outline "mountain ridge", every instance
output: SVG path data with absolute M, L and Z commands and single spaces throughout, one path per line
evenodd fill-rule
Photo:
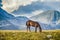
M 59 20 L 60 18 L 60 12 L 59 12 L 55 10 L 49 10 L 47 11 L 42 13 L 35 16 L 30 17 L 31 21 L 32 20 L 40 21 L 40 19 L 42 19 L 41 22 L 42 22 L 42 20 L 46 19 L 44 20 L 49 21 L 55 22 Z

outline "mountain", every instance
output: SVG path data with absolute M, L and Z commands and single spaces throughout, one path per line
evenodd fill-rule
M 25 17 L 26 16 L 21 16 L 15 17 L 4 10 L 0 8 L 0 12 L 1 10 L 0 15 L 0 29 L 3 30 L 25 30 L 26 28 L 26 22 L 27 20 L 28 22 L 29 18 Z M 42 13 L 35 16 L 30 17 L 30 18 L 31 21 L 32 20 L 39 22 L 42 28 L 43 29 L 47 30 L 60 29 L 60 12 L 53 10 L 50 10 L 46 11 Z M 32 27 L 32 29 L 33 29 L 33 28 Z
M 53 10 L 49 10 L 47 11 L 42 13 L 35 16 L 30 17 L 30 19 L 37 21 L 44 23 L 54 22 L 59 21 L 60 17 L 60 12 Z
M 0 20 L 7 19 L 14 18 L 14 16 L 10 14 L 1 8 L 0 9 Z
M 18 26 L 15 25 L 6 20 L 2 20 L 1 22 L 0 20 L 0 30 L 19 30 Z
M 18 23 L 18 25 L 19 25 L 21 30 L 25 30 L 26 28 L 26 22 L 30 19 L 24 16 L 18 16 L 20 17 L 16 17 L 16 19 Z
M 29 20 L 27 17 L 23 16 L 17 16 L 19 17 L 15 17 L 15 19 L 14 19 L 9 20 L 11 23 L 18 26 L 20 30 L 22 30 L 26 29 L 26 21 Z
M 22 30 L 23 28 L 23 31 L 26 27 L 26 21 L 29 20 L 27 17 L 21 16 L 15 17 L 4 10 L 0 8 L 0 30 Z
M 8 21 L 11 19 L 15 18 L 15 17 L 7 12 L 1 8 L 0 9 L 0 29 L 3 30 L 3 29 L 6 30 L 11 29 L 9 30 L 14 30 L 19 29 L 18 26 L 15 25 Z
M 60 12 L 53 10 L 50 10 L 46 11 L 42 13 L 35 16 L 30 17 L 31 20 L 38 21 L 41 25 L 43 29 L 54 29 L 60 28 L 60 25 L 58 25 L 60 23 L 59 19 L 60 21 Z M 58 22 L 59 20 L 59 23 Z M 44 27 L 45 27 L 46 28 L 44 28 Z

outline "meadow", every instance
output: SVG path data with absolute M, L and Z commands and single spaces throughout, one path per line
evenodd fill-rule
M 60 40 L 60 30 L 44 30 L 42 33 L 38 32 L 37 33 L 33 32 L 29 32 L 18 30 L 0 30 L 0 40 Z

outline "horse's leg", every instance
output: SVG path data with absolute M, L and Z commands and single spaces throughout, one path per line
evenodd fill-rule
M 39 32 L 42 32 L 42 29 L 40 25 L 39 28 Z
M 30 27 L 29 25 L 29 30 L 31 33 Z
M 29 25 L 28 27 L 27 25 L 27 33 L 28 31 Z
M 35 32 L 37 32 L 37 27 L 35 27 Z

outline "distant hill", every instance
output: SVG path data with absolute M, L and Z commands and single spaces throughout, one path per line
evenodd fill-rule
M 22 30 L 26 29 L 26 21 L 30 20 L 26 17 L 22 16 L 17 16 L 19 17 L 16 17 L 13 19 L 8 20 L 13 24 L 19 26 L 19 29 Z
M 15 18 L 15 17 L 7 12 L 1 8 L 0 9 L 0 29 L 3 30 L 13 30 L 20 29 L 18 27 L 10 22 L 8 21 L 11 19 Z
M 14 18 L 14 16 L 10 14 L 1 8 L 0 9 L 0 20 L 11 19 L 9 18 Z
M 58 25 L 60 22 L 58 24 L 59 19 L 60 21 L 60 12 L 53 10 L 49 10 L 47 11 L 42 13 L 35 16 L 30 17 L 31 20 L 38 21 L 41 25 L 43 29 L 56 29 L 60 28 L 60 25 L 58 27 Z
M 30 20 L 28 19 L 33 20 L 39 22 L 42 28 L 43 29 L 47 30 L 60 29 L 60 12 L 53 10 L 49 10 L 40 14 L 33 16 L 29 18 L 25 17 L 26 16 L 21 16 L 15 17 L 11 14 L 10 14 L 4 10 L 0 8 L 0 29 L 3 30 L 25 30 L 26 28 L 26 21 Z M 32 27 L 32 29 L 33 29 L 33 28 Z

